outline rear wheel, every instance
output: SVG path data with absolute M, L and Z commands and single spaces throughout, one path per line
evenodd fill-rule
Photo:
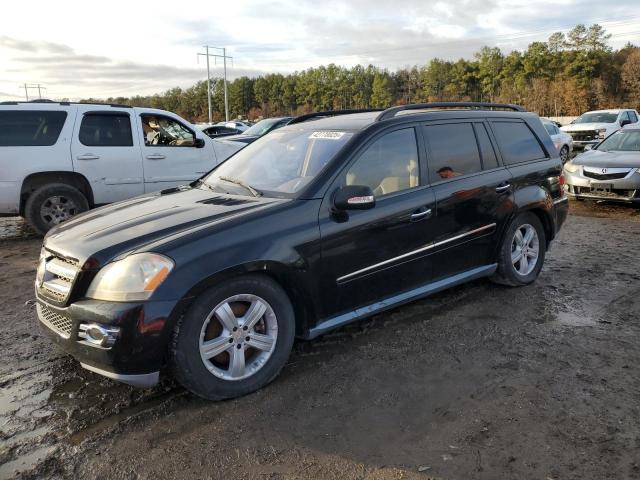
M 517 216 L 508 227 L 501 245 L 498 256 L 498 268 L 492 279 L 497 283 L 512 286 L 523 286 L 531 283 L 537 278 L 544 263 L 546 240 L 544 229 L 539 219 L 535 214 L 527 212 Z
M 27 221 L 34 230 L 41 235 L 45 235 L 48 230 L 77 214 L 81 213 L 89 209 L 89 204 L 85 196 L 76 188 L 66 184 L 50 184 L 37 188 L 29 197 L 25 206 L 25 216 Z
M 569 147 L 566 145 L 564 145 L 561 149 L 559 153 L 560 154 L 560 158 L 562 162 L 563 166 L 569 159 Z
M 216 400 L 241 396 L 263 387 L 275 378 L 288 359 L 294 341 L 295 325 L 293 309 L 286 294 L 279 285 L 267 277 L 256 275 L 251 275 L 238 278 L 212 288 L 201 294 L 176 327 L 172 344 L 172 364 L 176 378 L 189 390 L 205 399 Z

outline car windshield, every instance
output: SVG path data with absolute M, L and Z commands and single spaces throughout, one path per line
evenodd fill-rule
M 590 113 L 586 113 L 580 116 L 571 123 L 577 124 L 586 123 L 614 123 L 618 117 L 618 113 L 600 112 L 594 112 Z
M 253 194 L 248 187 L 266 195 L 287 196 L 300 190 L 314 178 L 347 142 L 352 136 L 353 132 L 284 128 L 275 131 L 250 144 L 232 156 L 203 179 L 204 183 L 212 189 L 218 191 L 247 194 Z
M 640 151 L 640 130 L 626 131 L 621 130 L 606 138 L 597 148 L 598 151 Z
M 281 121 L 281 119 L 265 119 L 260 121 L 251 127 L 242 134 L 244 135 L 261 136 L 265 134 L 273 125 Z

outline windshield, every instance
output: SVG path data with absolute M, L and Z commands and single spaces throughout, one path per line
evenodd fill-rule
M 204 178 L 204 183 L 213 189 L 228 192 L 230 188 L 234 193 L 251 194 L 247 186 L 264 194 L 292 194 L 300 190 L 314 178 L 347 142 L 354 133 L 342 131 L 318 131 L 286 128 L 277 130 L 255 141 L 235 154 Z
M 595 112 L 591 113 L 586 113 L 580 116 L 571 123 L 577 124 L 586 123 L 614 123 L 617 119 L 618 115 L 617 113 L 601 112 Z
M 630 131 L 624 131 L 620 130 L 607 138 L 597 147 L 597 150 L 602 151 L 640 151 L 640 131 L 636 130 Z
M 265 119 L 260 121 L 251 127 L 242 134 L 245 135 L 263 136 L 269 129 L 277 123 L 283 119 Z

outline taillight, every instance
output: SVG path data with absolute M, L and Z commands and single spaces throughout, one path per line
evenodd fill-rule
M 559 179 L 559 184 L 560 188 L 561 196 L 564 196 L 566 192 L 564 187 L 565 185 L 565 178 L 563 173 L 562 172 L 559 176 L 558 181 Z

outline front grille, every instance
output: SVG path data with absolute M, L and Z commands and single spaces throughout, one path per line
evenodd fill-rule
M 46 257 L 44 277 L 39 290 L 41 294 L 59 303 L 64 303 L 68 298 L 74 281 L 79 271 L 77 263 L 73 261 L 57 256 Z
M 42 323 L 62 337 L 67 339 L 70 338 L 72 327 L 72 321 L 69 319 L 59 314 L 47 306 L 38 303 L 36 308 L 39 319 Z
M 601 180 L 609 180 L 620 179 L 624 178 L 628 175 L 629 171 L 624 172 L 606 173 L 605 174 L 587 171 L 585 168 L 583 171 L 583 176 L 591 178 Z
M 571 136 L 574 141 L 590 141 L 599 140 L 598 132 L 594 130 L 585 130 L 583 131 L 578 131 L 568 132 Z

